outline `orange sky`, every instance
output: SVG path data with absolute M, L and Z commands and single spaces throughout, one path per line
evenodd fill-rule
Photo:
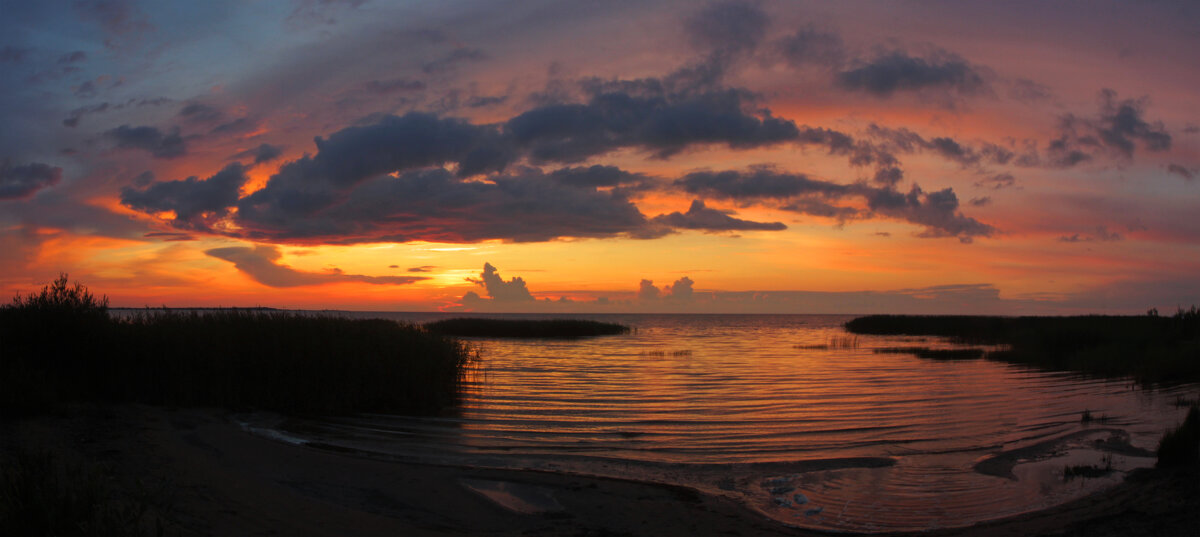
M 381 1 L 293 8 L 222 2 L 199 6 L 117 2 L 108 14 L 34 6 L 14 8 L 0 43 L 4 112 L 13 121 L 0 140 L 0 293 L 28 292 L 64 271 L 121 306 L 262 306 L 369 310 L 610 311 L 935 311 L 1016 313 L 1135 312 L 1200 303 L 1199 129 L 1194 5 L 1170 2 L 1090 8 L 1029 2 L 1000 7 L 984 2 L 909 4 L 770 2 L 530 5 L 502 3 L 404 6 Z

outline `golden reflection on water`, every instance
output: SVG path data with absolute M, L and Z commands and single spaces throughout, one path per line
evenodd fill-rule
M 1092 427 L 1127 431 L 1134 446 L 1152 450 L 1162 430 L 1183 417 L 1172 404 L 1177 392 L 1138 390 L 1126 381 L 1088 379 L 1068 374 L 1037 371 L 984 360 L 932 360 L 874 350 L 894 346 L 952 347 L 945 341 L 847 335 L 840 327 L 850 316 L 686 315 L 599 316 L 637 327 L 634 334 L 569 341 L 480 340 L 482 361 L 468 384 L 460 416 L 438 420 L 375 416 L 321 423 L 322 440 L 412 457 L 479 464 L 579 472 L 681 484 L 736 498 L 765 514 L 792 524 L 830 529 L 889 530 L 955 526 L 1044 507 L 1119 480 L 1120 472 L 1086 483 L 1052 483 L 1063 461 L 1047 457 L 1018 467 L 1016 480 L 974 472 L 976 462 L 1015 448 L 1038 444 Z M 1122 455 L 1113 465 L 1119 470 L 1152 464 L 1152 459 Z M 893 465 L 874 469 L 853 457 L 884 458 Z M 1106 417 L 1103 423 L 1081 423 L 1083 411 Z M 1088 446 L 1065 446 L 1086 460 Z

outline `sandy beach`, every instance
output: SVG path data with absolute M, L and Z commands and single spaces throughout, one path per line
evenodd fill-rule
M 161 523 L 166 535 L 718 535 L 811 535 L 819 533 L 784 526 L 733 502 L 685 488 L 620 480 L 547 473 L 398 463 L 277 442 L 245 432 L 218 410 L 175 410 L 138 406 L 85 406 L 66 415 L 5 423 L 4 448 L 51 448 L 67 460 L 76 459 L 107 468 L 121 489 L 141 491 L 148 499 L 147 524 Z M 1145 470 L 1134 472 L 1122 485 L 1052 509 L 935 534 L 977 536 L 1037 535 L 1190 535 L 1200 520 L 1200 482 L 1196 470 L 1168 473 Z

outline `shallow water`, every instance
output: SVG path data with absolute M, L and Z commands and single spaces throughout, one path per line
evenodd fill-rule
M 964 525 L 1047 507 L 1118 482 L 1125 470 L 1154 463 L 1133 448 L 1114 455 L 1100 449 L 1097 442 L 1126 435 L 1133 447 L 1152 451 L 1164 429 L 1182 420 L 1185 410 L 1173 405 L 1179 395 L 1195 396 L 1200 386 L 1145 391 L 1121 380 L 1099 380 L 981 360 L 935 361 L 902 354 L 876 354 L 873 349 L 898 346 L 954 347 L 941 340 L 847 335 L 840 326 L 851 316 L 785 315 L 578 315 L 634 326 L 634 334 L 567 341 L 473 340 L 483 358 L 468 382 L 462 407 L 456 414 L 431 419 L 375 415 L 317 421 L 252 417 L 254 427 L 286 438 L 328 444 L 406 460 L 565 471 L 685 485 L 729 497 L 785 523 L 814 528 L 863 531 L 914 530 Z M 976 463 L 1012 450 L 1039 444 L 1046 448 L 1024 454 L 1006 477 L 975 471 Z M 1063 479 L 1063 467 L 1077 464 L 1111 465 L 1113 471 L 1104 477 Z M 349 314 L 422 322 L 445 317 L 441 314 Z M 1085 409 L 1104 421 L 1080 422 Z M 1051 441 L 1087 430 L 1095 432 L 1057 443 Z

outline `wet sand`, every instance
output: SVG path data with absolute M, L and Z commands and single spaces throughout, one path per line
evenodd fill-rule
M 105 407 L 87 406 L 65 415 L 3 424 L 4 449 L 49 447 L 68 456 L 109 466 L 121 486 L 155 491 L 149 516 L 163 521 L 166 535 L 702 535 L 820 535 L 812 531 L 786 527 L 727 499 L 705 495 L 688 488 L 540 472 L 421 465 L 377 460 L 272 441 L 245 432 L 214 410 L 173 410 L 135 406 Z M 1200 473 L 1194 469 L 1176 472 L 1136 471 L 1120 486 L 1049 510 L 931 535 L 1002 536 L 1017 535 L 1191 535 L 1200 524 Z

